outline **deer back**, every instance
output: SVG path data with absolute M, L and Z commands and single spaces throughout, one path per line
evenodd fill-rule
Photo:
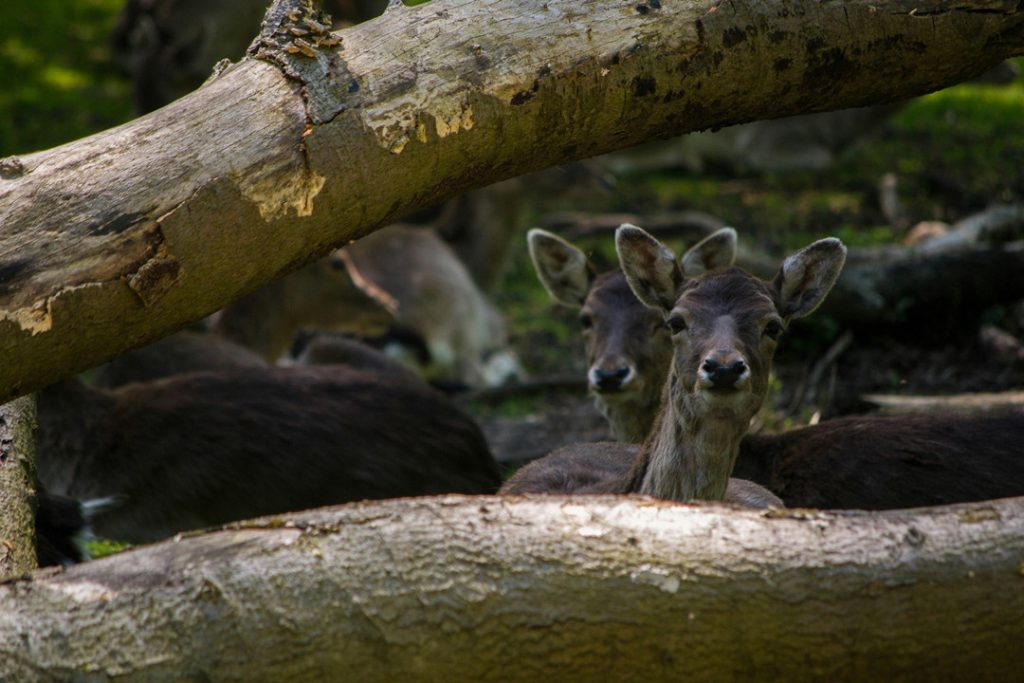
M 950 504 L 1024 495 L 1024 412 L 972 416 L 943 414 L 903 416 L 855 416 L 839 418 L 778 435 L 752 435 L 744 438 L 733 474 L 751 479 L 776 492 L 789 506 L 880 510 Z
M 134 382 L 147 382 L 170 376 L 189 372 L 218 370 L 248 367 L 265 367 L 267 362 L 249 349 L 213 334 L 186 330 L 171 335 L 146 346 L 124 353 L 96 369 L 92 377 L 92 384 L 98 387 L 111 388 Z
M 636 467 L 640 449 L 638 445 L 613 442 L 597 442 L 563 447 L 540 459 L 525 465 L 504 483 L 498 493 L 502 495 L 559 494 L 628 494 L 635 491 L 638 474 Z M 733 478 L 729 482 L 723 502 L 749 508 L 783 507 L 783 503 L 776 495 L 754 482 Z
M 80 393 L 80 403 L 103 402 L 103 410 L 94 410 L 83 438 L 73 445 L 48 431 L 62 416 L 54 403 L 39 402 L 45 449 L 40 449 L 40 479 L 49 491 L 82 500 L 120 495 L 123 504 L 92 519 L 97 534 L 137 542 L 154 540 L 181 531 L 256 516 L 356 500 L 447 493 L 492 493 L 500 483 L 497 467 L 479 429 L 471 419 L 423 383 L 339 366 L 266 368 L 188 374 L 108 392 L 93 389 Z

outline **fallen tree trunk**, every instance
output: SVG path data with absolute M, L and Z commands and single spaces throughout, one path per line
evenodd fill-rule
M 36 426 L 36 409 L 34 397 L 28 396 L 0 405 L 0 578 L 27 572 L 36 568 L 34 488 L 35 480 L 35 453 L 34 430 Z
M 509 498 L 456 496 L 350 505 L 246 523 L 235 528 L 147 547 L 57 573 L 42 573 L 0 586 L 0 679 L 27 682 L 88 676 L 90 680 L 151 681 L 472 680 L 476 681 L 759 680 L 1006 681 L 1018 671 L 1020 639 L 1024 629 L 1024 499 L 888 513 L 735 510 L 720 506 L 688 506 L 634 498 Z
M 652 138 L 757 119 L 899 100 L 962 80 L 1024 50 L 1024 15 L 1017 0 L 800 2 L 745 0 L 622 3 L 608 0 L 438 0 L 409 9 L 395 2 L 383 17 L 331 35 L 300 0 L 282 0 L 272 8 L 250 58 L 229 67 L 192 95 L 126 125 L 53 150 L 0 161 L 0 395 L 0 399 L 19 395 L 177 329 L 303 263 L 402 215 L 463 191 L 559 162 L 618 149 Z
M 864 401 L 878 406 L 880 413 L 889 415 L 946 412 L 960 414 L 980 413 L 1024 409 L 1024 391 L 989 393 L 974 393 L 936 396 L 899 395 L 891 394 L 868 394 L 861 397 Z

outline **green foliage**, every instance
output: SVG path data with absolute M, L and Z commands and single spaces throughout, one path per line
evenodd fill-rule
M 123 551 L 131 548 L 131 544 L 105 539 L 95 539 L 87 542 L 86 546 L 89 553 L 93 559 L 97 559 Z
M 640 200 L 647 211 L 695 209 L 714 214 L 740 230 L 743 239 L 758 239 L 765 247 L 782 253 L 828 233 L 839 236 L 852 246 L 889 243 L 899 238 L 880 212 L 877 197 L 879 181 L 887 173 L 895 173 L 899 182 L 899 194 L 911 221 L 934 220 L 954 221 L 995 201 L 1023 201 L 1024 193 L 1024 74 L 1008 85 L 963 84 L 913 100 L 866 142 L 855 146 L 836 164 L 823 172 L 791 171 L 735 178 L 708 173 L 697 175 L 678 173 L 639 174 L 622 180 L 622 193 Z M 1024 73 L 1024 59 L 1016 59 L 1015 63 Z
M 121 123 L 132 117 L 128 80 L 116 72 L 110 58 L 109 37 L 121 0 L 7 0 L 0 4 L 0 156 L 45 149 Z

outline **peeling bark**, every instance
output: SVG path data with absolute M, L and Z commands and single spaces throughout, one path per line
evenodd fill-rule
M 249 522 L 224 530 L 154 545 L 88 564 L 0 585 L 0 679 L 25 682 L 84 677 L 97 681 L 470 680 L 476 681 L 741 680 L 831 681 L 1010 680 L 1019 669 L 1019 644 L 1024 622 L 1024 499 L 886 513 L 787 511 L 758 512 L 611 497 L 475 498 L 455 496 L 351 505 Z
M 437 0 L 411 9 L 396 3 L 379 19 L 332 34 L 309 28 L 317 15 L 299 0 L 281 0 L 269 14 L 251 57 L 226 69 L 193 94 L 121 127 L 51 150 L 0 162 L 0 371 L 0 398 L 13 397 L 90 366 L 204 316 L 298 265 L 419 207 L 507 177 L 669 135 L 763 118 L 894 101 L 958 82 L 1024 50 L 1024 16 L 1016 0 L 800 2 L 740 0 L 624 3 L 607 0 Z
M 35 503 L 33 498 L 35 477 L 35 449 L 34 432 L 36 425 L 35 397 L 23 397 L 0 406 L 0 578 L 20 574 L 36 568 L 35 529 Z

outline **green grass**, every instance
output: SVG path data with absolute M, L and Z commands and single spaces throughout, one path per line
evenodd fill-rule
M 86 547 L 92 559 L 97 559 L 123 551 L 132 547 L 131 544 L 105 539 L 97 539 L 86 542 Z
M 766 247 L 781 252 L 803 245 L 808 239 L 834 233 L 853 246 L 892 242 L 901 236 L 888 226 L 877 205 L 878 184 L 885 173 L 895 173 L 900 183 L 900 197 L 912 221 L 931 220 L 954 221 L 993 202 L 1024 201 L 1024 75 L 1005 86 L 963 84 L 913 100 L 865 142 L 852 148 L 834 167 L 822 172 L 776 172 L 737 178 L 679 173 L 640 174 L 622 180 L 622 192 L 650 211 L 696 209 L 714 214 L 740 229 L 745 239 L 757 239 Z M 1014 60 L 1024 73 L 1024 58 Z

